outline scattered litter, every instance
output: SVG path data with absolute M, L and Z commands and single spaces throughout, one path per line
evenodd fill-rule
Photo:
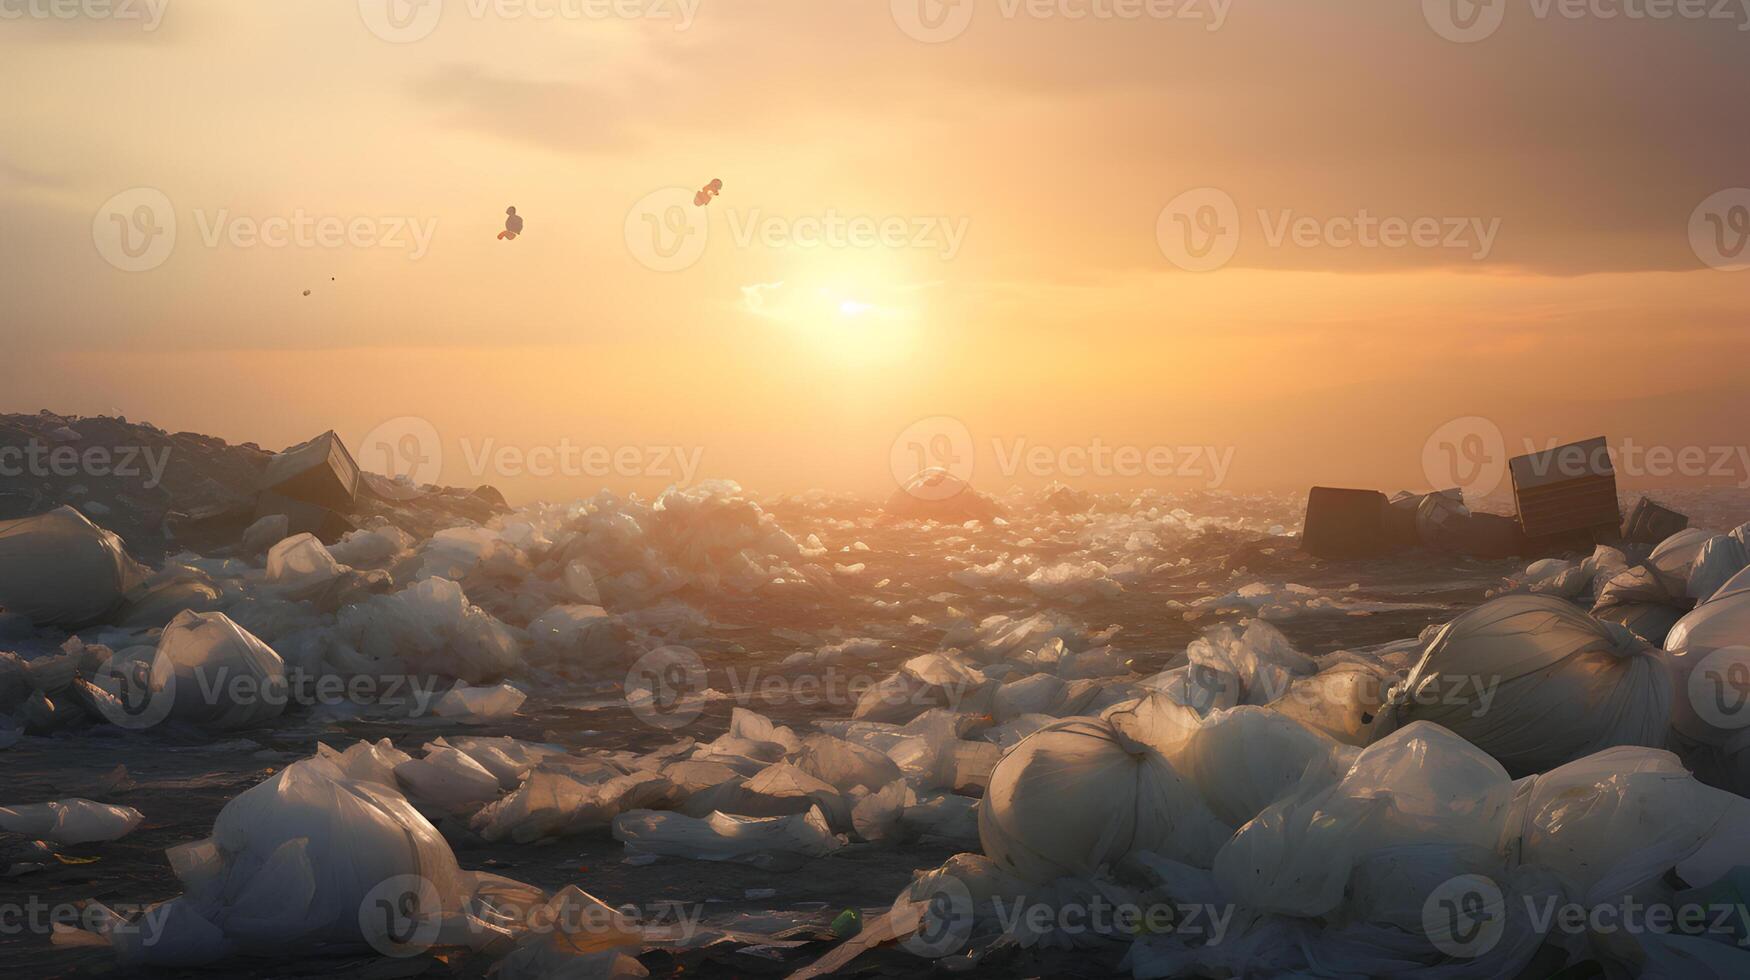
M 115 841 L 131 833 L 145 819 L 139 811 L 129 807 L 106 805 L 83 799 L 71 799 L 46 803 L 0 808 L 0 830 L 33 838 L 68 844 Z

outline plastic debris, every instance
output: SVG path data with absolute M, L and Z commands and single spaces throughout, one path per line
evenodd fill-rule
M 699 860 L 743 863 L 770 870 L 794 870 L 810 859 L 824 856 L 840 848 L 843 842 L 832 834 L 824 815 L 815 807 L 802 814 L 761 818 L 715 813 L 701 820 L 676 813 L 636 809 L 613 819 L 613 837 L 625 843 L 628 851 Z
M 39 516 L 0 522 L 0 606 L 41 626 L 80 627 L 95 623 L 116 609 L 145 579 L 148 572 L 128 555 L 119 537 L 96 526 L 75 508 L 64 506 Z
M 1466 738 L 1518 775 L 1540 772 L 1615 745 L 1662 746 L 1668 734 L 1673 680 L 1659 652 L 1620 627 L 1596 620 L 1563 600 L 1537 595 L 1513 595 L 1495 599 L 1454 619 L 1434 635 L 1425 653 L 1381 709 L 1373 733 L 1377 739 L 1412 721 L 1434 722 Z
M 451 689 L 438 699 L 433 708 L 438 716 L 478 724 L 504 719 L 514 716 L 528 696 L 524 692 L 508 684 L 481 688 L 468 686 L 464 684 Z
M 498 240 L 505 241 L 513 241 L 524 232 L 524 218 L 517 213 L 516 207 L 512 206 L 506 209 L 505 229 L 498 234 Z
M 36 839 L 46 840 L 61 844 L 78 844 L 113 841 L 131 834 L 145 818 L 139 811 L 129 807 L 107 805 L 84 799 L 70 799 L 39 804 L 0 807 L 0 830 Z

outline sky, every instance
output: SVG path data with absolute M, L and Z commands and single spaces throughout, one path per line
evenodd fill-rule
M 817 488 L 883 495 L 921 462 L 946 465 L 988 489 L 1062 481 L 1098 488 L 1295 489 L 1318 483 L 1388 490 L 1497 479 L 1504 454 L 1607 434 L 1624 483 L 1750 482 L 1742 399 L 1750 339 L 1750 6 L 1445 0 L 1383 4 L 1321 0 L 336 0 L 0 0 L 0 214 L 0 411 L 113 414 L 278 449 L 332 427 L 369 468 L 455 485 L 495 484 L 515 502 L 729 477 L 762 492 Z M 1632 458 L 1635 446 L 1706 457 L 1705 473 Z M 509 205 L 527 221 L 518 239 L 498 239 Z M 723 193 L 700 207 L 692 195 L 715 177 Z

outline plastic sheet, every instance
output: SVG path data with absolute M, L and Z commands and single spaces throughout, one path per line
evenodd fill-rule
M 844 843 L 830 832 L 825 816 L 816 808 L 805 813 L 764 818 L 739 817 L 715 812 L 702 820 L 675 813 L 641 810 L 625 813 L 613 820 L 613 836 L 627 845 L 628 852 L 710 861 L 743 863 L 770 870 L 793 870 L 810 859 L 830 854 Z

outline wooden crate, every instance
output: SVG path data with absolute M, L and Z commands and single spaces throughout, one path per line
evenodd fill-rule
M 1598 437 L 1544 451 L 1517 457 L 1509 461 L 1520 524 L 1528 537 L 1536 538 L 1604 527 L 1614 532 L 1621 522 L 1614 471 L 1605 437 Z

